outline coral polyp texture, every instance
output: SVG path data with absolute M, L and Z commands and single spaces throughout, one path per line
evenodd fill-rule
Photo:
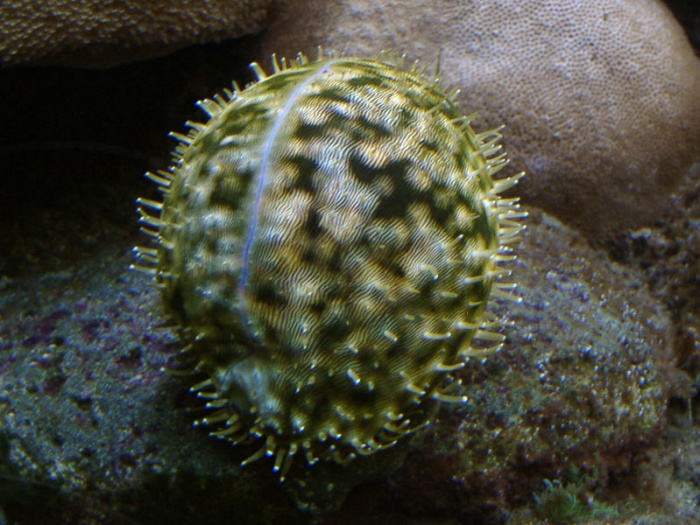
M 3 3 L 0 12 L 0 67 L 23 64 L 99 68 L 110 67 L 126 62 L 161 56 L 190 45 L 228 39 L 258 32 L 265 27 L 270 0 L 201 0 L 173 1 L 151 0 L 120 0 L 106 4 L 100 0 L 9 0 Z
M 287 53 L 310 50 L 319 45 L 351 54 L 368 55 L 383 49 L 397 49 L 425 63 L 440 62 L 443 80 L 464 90 L 457 101 L 479 111 L 487 125 L 507 124 L 509 131 L 504 143 L 515 168 L 529 174 L 517 192 L 527 204 L 534 205 L 578 228 L 596 242 L 623 232 L 653 224 L 663 212 L 668 198 L 700 153 L 700 63 L 680 26 L 660 0 L 526 0 L 355 0 L 351 2 L 330 2 L 323 0 L 278 0 L 264 39 L 263 50 Z
M 502 336 L 486 328 L 484 312 L 490 294 L 510 297 L 513 286 L 498 279 L 509 272 L 498 264 L 514 257 L 508 245 L 521 229 L 517 199 L 500 199 L 499 192 L 515 185 L 520 175 L 496 179 L 492 176 L 508 163 L 498 143 L 499 131 L 476 133 L 437 81 L 385 54 L 371 60 L 320 57 L 311 63 L 301 55 L 292 62 L 273 60 L 274 74 L 267 76 L 256 63 L 251 66 L 260 80 L 242 91 L 238 87 L 198 104 L 210 118 L 205 124 L 191 123 L 188 135 L 174 134 L 180 141 L 172 169 L 149 175 L 166 195 L 162 203 L 139 198 L 143 230 L 154 239 L 154 246 L 134 249 L 145 263 L 135 266 L 154 276 L 168 314 L 177 325 L 187 353 L 206 379 L 192 387 L 212 411 L 199 422 L 211 426 L 212 435 L 236 443 L 259 442 L 259 448 L 244 464 L 266 455 L 283 480 L 295 455 L 309 468 L 322 460 L 344 464 L 390 447 L 410 433 L 429 424 L 439 401 L 465 402 L 452 375 L 469 356 L 482 355 L 501 343 Z

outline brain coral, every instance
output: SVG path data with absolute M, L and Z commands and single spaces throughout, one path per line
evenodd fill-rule
M 252 33 L 261 29 L 270 0 L 256 0 L 252 2 L 245 0 L 184 0 L 166 1 L 120 0 L 108 2 L 97 0 L 70 1 L 66 0 L 10 0 L 2 5 L 0 16 L 0 65 L 11 65 L 25 63 L 89 67 L 107 67 L 126 61 L 161 55 L 192 44 L 220 40 Z
M 282 0 L 264 43 L 265 52 L 291 53 L 310 50 L 318 44 L 348 54 L 368 55 L 382 49 L 399 50 L 433 68 L 438 66 L 446 83 L 462 87 L 461 106 L 480 113 L 489 126 L 506 124 L 505 142 L 516 168 L 529 173 L 520 191 L 525 200 L 542 207 L 593 236 L 604 236 L 652 222 L 662 210 L 666 196 L 685 173 L 693 157 L 700 154 L 700 65 L 679 25 L 664 6 L 653 0 L 544 1 L 497 0 L 454 2 L 443 0 L 359 0 L 349 3 L 308 0 L 301 9 L 298 1 Z

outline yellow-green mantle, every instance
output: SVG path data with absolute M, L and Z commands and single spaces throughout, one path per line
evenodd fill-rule
M 427 406 L 437 401 L 462 402 L 467 398 L 441 390 L 469 356 L 480 355 L 501 343 L 502 335 L 487 330 L 483 321 L 488 295 L 508 296 L 514 285 L 500 282 L 499 262 L 514 258 L 508 246 L 521 229 L 517 199 L 502 199 L 498 194 L 516 183 L 520 175 L 497 180 L 492 176 L 508 163 L 498 144 L 499 131 L 476 133 L 438 83 L 414 68 L 405 71 L 393 57 L 382 55 L 376 59 L 324 58 L 309 63 L 302 55 L 291 63 L 274 59 L 274 74 L 267 76 L 257 64 L 251 65 L 260 80 L 242 91 L 238 87 L 198 104 L 210 118 L 205 124 L 188 122 L 188 135 L 172 134 L 180 141 L 172 168 L 149 176 L 165 194 L 163 202 L 138 199 L 143 231 L 153 238 L 153 246 L 135 248 L 143 264 L 134 267 L 150 273 L 161 290 L 165 310 L 178 326 L 186 351 L 208 379 L 192 387 L 213 411 L 199 422 L 216 428 L 211 435 L 238 443 L 259 441 L 260 447 L 245 463 L 269 455 L 282 480 L 297 455 L 310 466 L 331 459 L 342 464 L 387 448 L 431 420 Z

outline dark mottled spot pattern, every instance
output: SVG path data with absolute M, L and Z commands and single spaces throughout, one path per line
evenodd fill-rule
M 498 227 L 488 163 L 477 134 L 458 121 L 461 114 L 434 83 L 388 62 L 340 58 L 299 65 L 274 75 L 241 92 L 221 108 L 183 151 L 163 208 L 157 280 L 162 284 L 166 307 L 182 328 L 201 370 L 211 377 L 215 391 L 229 402 L 228 438 L 234 441 L 261 435 L 270 455 L 281 449 L 290 457 L 303 448 L 308 458 L 326 455 L 344 458 L 373 452 L 424 422 L 426 412 L 421 405 L 443 384 L 446 374 L 438 368 L 462 361 L 489 296 L 495 265 L 492 255 L 498 247 Z M 243 250 L 247 241 L 250 246 L 246 259 Z

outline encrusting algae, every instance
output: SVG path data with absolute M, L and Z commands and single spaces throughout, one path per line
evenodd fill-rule
M 179 142 L 171 169 L 148 175 L 165 194 L 163 202 L 138 199 L 142 228 L 153 240 L 153 247 L 134 248 L 142 263 L 133 267 L 152 275 L 161 292 L 165 309 L 178 328 L 187 354 L 208 378 L 191 388 L 213 412 L 197 423 L 213 427 L 212 435 L 236 443 L 259 442 L 259 448 L 244 464 L 270 455 L 274 470 L 283 481 L 295 457 L 301 457 L 307 469 L 328 459 L 342 465 L 393 446 L 405 436 L 430 423 L 436 402 L 465 402 L 467 397 L 444 392 L 446 384 L 458 391 L 452 376 L 470 356 L 481 356 L 502 343 L 502 335 L 488 330 L 483 316 L 488 297 L 511 297 L 512 284 L 498 281 L 509 272 L 498 264 L 515 258 L 509 246 L 521 230 L 517 199 L 500 198 L 499 193 L 515 185 L 520 175 L 496 180 L 492 177 L 507 164 L 497 131 L 476 134 L 452 101 L 457 92 L 443 93 L 438 81 L 413 68 L 405 71 L 396 57 L 384 54 L 371 60 L 346 57 L 323 58 L 310 62 L 302 55 L 292 62 L 273 58 L 274 74 L 267 76 L 256 63 L 251 66 L 259 81 L 242 90 L 237 87 L 198 104 L 210 119 L 205 123 L 188 122 L 189 134 L 172 134 Z

